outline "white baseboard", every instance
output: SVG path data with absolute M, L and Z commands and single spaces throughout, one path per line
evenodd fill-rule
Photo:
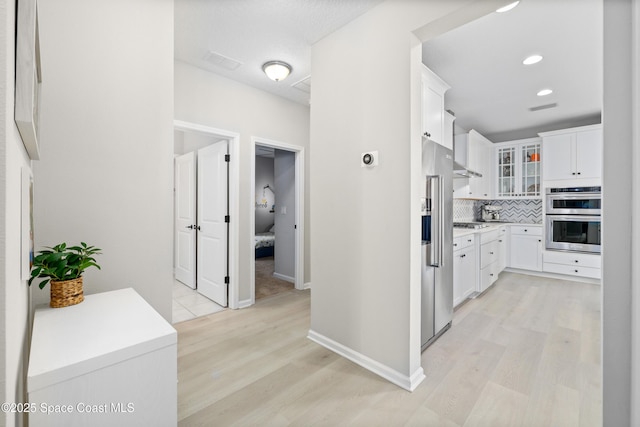
M 295 278 L 278 273 L 274 272 L 273 275 L 273 276 L 279 279 L 284 280 L 291 283 L 295 283 Z
M 241 309 L 249 307 L 254 304 L 253 303 L 251 299 L 248 299 L 244 300 L 240 300 L 238 303 L 238 309 Z
M 311 282 L 306 282 L 305 284 L 304 282 L 303 289 L 307 290 L 305 289 L 311 289 Z
M 421 366 L 410 376 L 404 375 L 395 370 L 345 346 L 309 329 L 308 338 L 328 349 L 346 358 L 368 370 L 386 379 L 392 383 L 408 391 L 412 391 L 424 380 L 425 376 Z

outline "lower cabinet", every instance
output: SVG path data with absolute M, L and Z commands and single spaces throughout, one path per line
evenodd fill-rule
M 453 266 L 453 293 L 454 299 L 453 303 L 454 307 L 466 300 L 476 289 L 476 261 L 475 236 L 473 234 L 465 236 L 454 239 Z
M 508 239 L 507 226 L 499 226 L 498 243 L 498 273 L 502 272 L 507 266 L 507 257 L 509 248 L 508 243 Z
M 483 292 L 493 284 L 497 279 L 500 272 L 499 269 L 499 260 L 500 256 L 499 251 L 499 229 L 495 229 L 490 231 L 480 233 L 480 271 L 478 287 L 478 292 Z
M 510 241 L 510 254 L 511 256 L 509 266 L 512 268 L 536 271 L 542 271 L 542 253 L 543 249 L 542 240 L 542 225 L 531 225 L 521 226 L 511 225 Z
M 551 273 L 556 273 L 579 277 L 583 277 L 601 279 L 601 256 L 598 254 L 588 254 L 564 252 L 552 251 L 546 251 L 543 255 L 544 262 L 543 267 L 543 271 Z

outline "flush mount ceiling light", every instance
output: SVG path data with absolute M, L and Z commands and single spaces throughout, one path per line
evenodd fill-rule
M 272 80 L 277 82 L 282 80 L 286 78 L 292 71 L 292 67 L 288 64 L 284 62 L 280 61 L 270 61 L 263 64 L 262 68 L 266 75 Z
M 540 55 L 534 54 L 536 55 L 532 55 L 524 59 L 522 63 L 525 65 L 531 65 L 535 64 L 539 62 L 544 58 Z
M 496 10 L 496 12 L 501 13 L 509 11 L 516 7 L 519 3 L 521 1 L 516 1 L 514 2 L 509 4 Z
M 537 94 L 537 96 L 546 96 L 551 94 L 552 92 L 553 94 L 553 90 L 549 89 L 542 89 L 544 90 L 540 90 Z

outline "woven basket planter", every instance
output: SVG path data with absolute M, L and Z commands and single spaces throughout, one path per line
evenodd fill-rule
M 84 300 L 83 291 L 83 276 L 75 279 L 64 281 L 50 281 L 50 292 L 51 298 L 50 303 L 50 307 L 57 308 L 65 307 L 78 304 Z

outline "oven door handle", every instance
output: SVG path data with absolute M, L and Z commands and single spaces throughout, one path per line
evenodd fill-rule
M 601 215 L 577 215 L 555 214 L 546 214 L 548 220 L 556 220 L 563 221 L 561 220 L 580 222 L 580 221 L 601 222 Z

